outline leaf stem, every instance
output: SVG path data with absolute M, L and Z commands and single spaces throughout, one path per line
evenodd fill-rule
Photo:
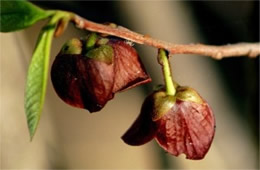
M 169 60 L 167 52 L 163 49 L 159 49 L 158 54 L 158 61 L 162 66 L 163 73 L 165 82 L 166 90 L 166 94 L 169 95 L 170 95 L 174 96 L 176 92 L 176 88 L 175 90 L 176 84 L 173 80 L 171 74 L 171 72 Z
M 73 18 L 75 14 L 70 12 L 59 10 L 48 10 L 49 13 L 52 14 L 52 17 L 49 23 L 50 24 L 54 24 L 58 23 L 59 20 L 65 18 L 69 18 L 69 19 Z

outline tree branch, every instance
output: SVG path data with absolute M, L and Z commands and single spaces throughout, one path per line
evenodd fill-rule
M 115 28 L 105 25 L 96 23 L 83 18 L 79 16 L 75 15 L 72 20 L 78 28 L 100 33 L 106 34 L 122 38 L 136 43 L 149 45 L 157 48 L 161 48 L 165 49 L 170 52 L 170 55 L 179 54 L 194 54 L 206 56 L 210 56 L 215 59 L 220 59 L 228 57 L 248 56 L 249 57 L 254 58 L 260 55 L 260 43 L 243 43 L 231 44 L 219 46 L 208 45 L 198 44 L 188 44 L 184 45 L 180 44 L 175 44 L 160 40 L 144 35 L 134 32 L 128 29 L 121 26 L 118 26 Z

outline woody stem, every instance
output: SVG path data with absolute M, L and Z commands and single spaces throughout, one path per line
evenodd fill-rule
M 228 57 L 232 57 L 247 56 L 252 58 L 256 58 L 260 53 L 260 42 L 250 43 L 242 43 L 232 44 L 217 46 L 213 45 L 195 44 L 177 44 L 171 43 L 140 34 L 130 30 L 121 26 L 113 27 L 106 25 L 101 24 L 90 21 L 75 14 L 72 19 L 72 20 L 78 28 L 83 29 L 90 31 L 101 33 L 118 37 L 137 43 L 141 44 L 145 44 L 157 48 L 162 48 L 168 51 L 170 55 L 179 54 L 194 54 L 213 57 L 211 58 L 216 59 L 220 59 Z

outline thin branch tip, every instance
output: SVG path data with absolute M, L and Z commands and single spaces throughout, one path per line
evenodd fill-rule
M 260 55 L 260 42 L 254 43 L 244 43 L 230 44 L 218 46 L 211 45 L 197 44 L 175 44 L 153 38 L 148 35 L 143 35 L 132 31 L 124 27 L 120 26 L 115 27 L 111 27 L 107 25 L 101 24 L 96 23 L 83 18 L 77 15 L 76 15 L 71 19 L 75 24 L 77 28 L 86 30 L 105 34 L 118 37 L 140 44 L 145 44 L 157 48 L 162 48 L 170 52 L 171 56 L 175 54 L 194 54 L 206 56 L 209 56 L 215 59 L 219 60 L 224 58 L 231 57 L 247 56 L 250 58 L 255 58 Z

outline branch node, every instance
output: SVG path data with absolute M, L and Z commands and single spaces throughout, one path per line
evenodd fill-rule
M 254 58 L 258 56 L 259 54 L 258 55 L 257 51 L 252 50 L 251 48 L 248 53 L 248 55 L 250 58 Z
M 212 56 L 214 58 L 218 60 L 222 59 L 223 57 L 223 56 L 222 52 L 218 52 Z

